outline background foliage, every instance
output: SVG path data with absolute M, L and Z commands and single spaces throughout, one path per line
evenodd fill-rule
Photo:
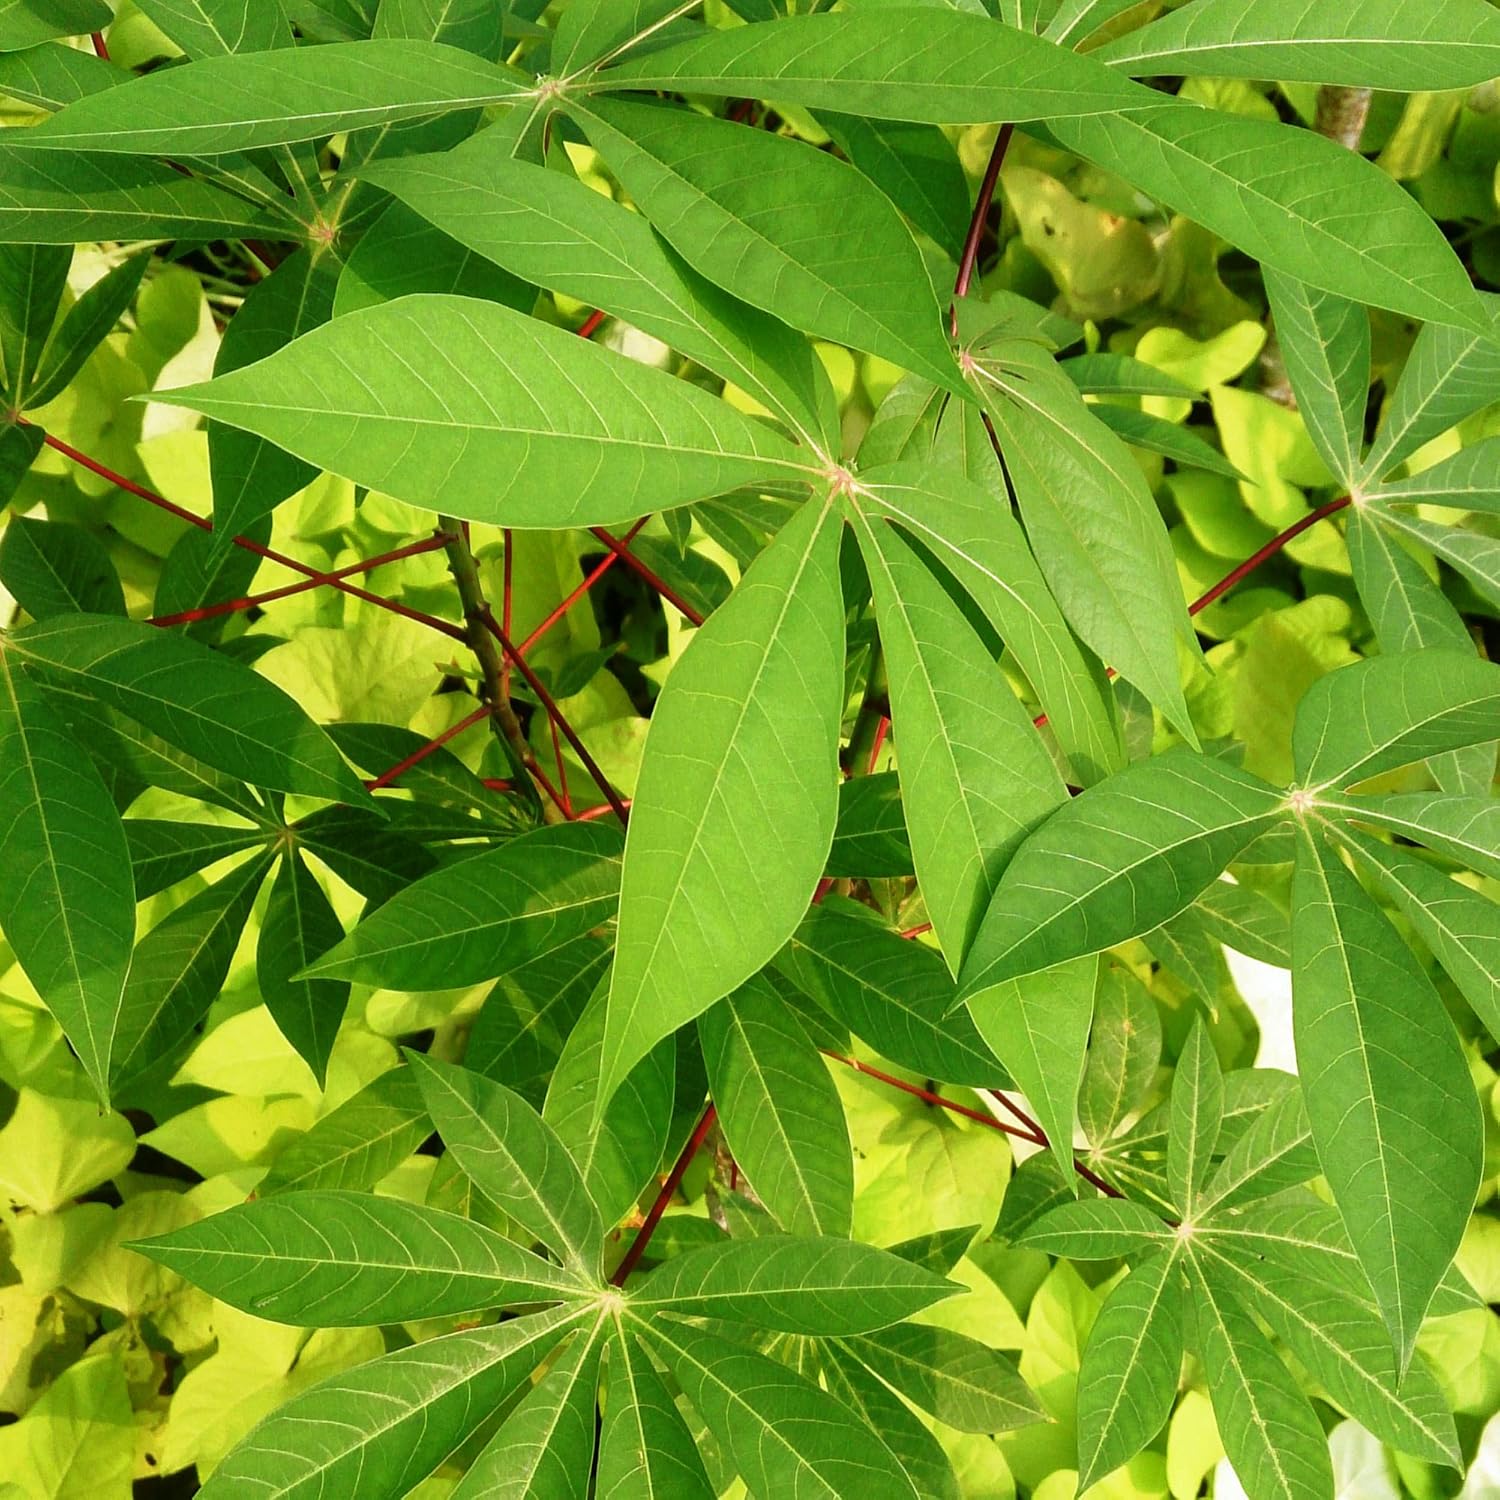
M 1001 0 L 786 16 L 770 1 L 534 0 L 0 0 L 0 484 L 0 930 L 0 1495 L 706 1496 L 1482 1497 L 1500 1493 L 1500 1224 L 1496 1224 L 1500 831 L 1494 803 L 1500 514 L 1500 18 L 1488 1 Z

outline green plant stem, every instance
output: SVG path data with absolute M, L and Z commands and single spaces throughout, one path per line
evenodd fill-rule
M 878 640 L 872 645 L 864 695 L 854 723 L 847 753 L 847 771 L 852 776 L 868 774 L 890 715 L 889 692 L 882 648 Z
M 444 548 L 463 612 L 465 640 L 476 657 L 481 673 L 480 697 L 489 707 L 491 728 L 513 768 L 516 783 L 525 789 L 544 822 L 555 823 L 563 819 L 563 812 L 539 794 L 532 774 L 536 763 L 505 686 L 502 654 L 487 623 L 490 611 L 466 534 L 458 521 L 451 517 L 439 516 L 439 527 L 447 537 Z

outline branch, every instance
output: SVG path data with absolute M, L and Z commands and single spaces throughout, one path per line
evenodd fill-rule
M 639 1264 L 671 1200 L 678 1190 L 689 1167 L 706 1140 L 716 1120 L 716 1107 L 710 1102 L 663 1184 L 645 1218 L 621 1261 L 610 1278 L 611 1284 L 617 1287 L 622 1286 Z
M 546 822 L 558 822 L 563 815 L 557 807 L 543 802 L 527 772 L 536 775 L 538 768 L 521 725 L 514 711 L 503 678 L 503 663 L 488 626 L 491 615 L 465 531 L 453 517 L 439 516 L 439 527 L 446 535 L 445 550 L 459 596 L 465 623 L 463 636 L 478 661 L 481 677 L 480 697 L 488 707 L 492 729 L 517 774 L 516 779 L 528 790 L 536 809 Z
M 957 305 L 959 300 L 968 295 L 976 267 L 984 228 L 1007 151 L 1014 132 L 1014 124 L 1007 123 L 1001 126 L 981 183 L 960 259 L 950 311 L 950 333 L 957 336 Z

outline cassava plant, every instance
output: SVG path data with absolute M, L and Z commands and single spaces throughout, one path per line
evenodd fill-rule
M 782 8 L 773 0 L 0 0 L 0 467 L 5 628 L 0 634 L 0 1265 L 0 1490 L 27 1496 L 205 1493 L 208 1497 L 867 1500 L 1440 1497 L 1500 1494 L 1500 1232 L 1492 1215 L 1499 990 L 1500 420 L 1498 10 L 1486 0 L 947 0 Z

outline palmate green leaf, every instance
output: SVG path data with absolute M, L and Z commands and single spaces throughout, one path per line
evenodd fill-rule
M 656 30 L 677 8 L 676 0 L 580 0 L 579 4 L 566 7 L 558 18 L 553 36 L 550 63 L 555 74 L 566 76 L 598 62 L 635 38 L 642 38 L 644 33 L 658 34 Z
M 702 276 L 655 233 L 647 221 L 563 173 L 508 157 L 483 134 L 453 152 L 378 164 L 361 175 L 395 195 L 457 241 L 528 282 L 545 285 L 627 321 L 730 380 L 803 431 L 829 433 L 838 430 L 831 388 L 807 342 L 776 317 L 743 303 Z
M 1059 0 L 1054 14 L 1042 30 L 1042 35 L 1062 46 L 1076 46 L 1123 12 L 1132 8 L 1136 0 Z
M 1323 676 L 1307 691 L 1297 709 L 1292 746 L 1298 782 L 1307 787 L 1346 786 L 1430 756 L 1500 739 L 1500 665 L 1445 647 L 1367 659 Z
M 597 1500 L 713 1500 L 715 1491 L 705 1472 L 696 1445 L 674 1401 L 643 1348 L 634 1338 L 618 1335 L 612 1338 L 596 1480 Z
M 793 1013 L 766 979 L 757 975 L 699 1017 L 698 1030 L 720 1127 L 735 1159 L 762 1203 L 786 1231 L 798 1234 L 848 1235 L 853 1218 L 853 1159 L 842 1103 L 822 1058 Z
M 1313 832 L 1305 831 L 1298 844 L 1292 899 L 1297 915 L 1293 943 L 1294 1031 L 1307 1111 L 1323 1169 L 1396 1346 L 1400 1369 L 1407 1366 L 1423 1316 L 1463 1234 L 1480 1180 L 1483 1130 L 1463 1051 L 1437 993 L 1410 951 L 1333 852 Z
M 1038 562 L 1070 624 L 1084 642 L 1149 697 L 1191 742 L 1195 736 L 1180 685 L 1178 646 L 1194 641 L 1166 531 L 1140 468 L 1124 444 L 1086 406 L 1078 390 L 1040 345 L 1017 338 L 971 353 L 969 375 L 990 419 Z
M 1101 966 L 1091 1038 L 1078 1104 L 1079 1119 L 1087 1139 L 1097 1148 L 1109 1141 L 1129 1114 L 1141 1107 L 1151 1087 L 1161 1057 L 1162 1031 L 1156 1003 L 1142 983 L 1122 965 L 1106 961 Z
M 402 202 L 392 200 L 361 235 L 340 271 L 334 309 L 336 317 L 406 295 L 440 293 L 498 302 L 527 314 L 533 310 L 538 291 L 492 262 L 464 247 Z M 457 150 L 442 159 L 457 157 Z
M 306 247 L 287 257 L 268 277 L 253 286 L 228 325 L 215 359 L 214 374 L 221 376 L 259 361 L 331 318 L 338 275 L 326 256 L 314 257 Z M 318 470 L 263 438 L 232 425 L 209 421 L 208 442 L 217 548 L 221 553 L 233 538 L 316 477 Z
M 8 405 L 19 411 L 24 405 L 65 288 L 72 254 L 61 246 L 22 244 L 0 244 L 0 389 Z
M 504 973 L 531 958 L 572 941 L 609 918 L 616 904 L 620 875 L 620 833 L 612 823 L 594 822 L 541 827 L 497 848 L 441 868 L 413 884 L 366 918 L 336 947 L 306 966 L 307 977 L 344 979 L 399 989 L 424 990 L 478 983 Z
M 1488 796 L 1476 797 L 1426 792 L 1332 797 L 1327 803 L 1328 812 L 1389 831 L 1426 846 L 1470 868 L 1500 879 L 1500 800 Z
M 613 949 L 612 939 L 593 930 L 584 936 L 536 955 L 508 970 L 489 993 L 471 1030 L 464 1065 L 524 1092 L 551 1073 L 572 1030 L 607 973 Z
M 897 774 L 893 771 L 849 778 L 840 785 L 838 820 L 825 874 L 866 878 L 907 876 L 914 874 L 914 863 L 904 817 Z M 4 563 L 3 543 L 0 543 L 0 574 Z
M 35 426 L 13 422 L 0 425 L 0 495 L 7 504 L 31 468 L 42 449 L 45 437 L 43 430 Z
M 345 934 L 333 906 L 297 848 L 288 849 L 281 860 L 262 922 L 257 952 L 257 974 L 261 995 L 280 1031 L 309 1066 L 321 1087 L 325 1079 L 327 1064 L 349 998 L 350 986 L 347 979 L 305 976 L 302 972 L 314 957 L 331 949 Z
M 1203 1188 L 1195 1208 L 1197 1218 L 1300 1185 L 1318 1173 L 1319 1167 L 1301 1089 L 1293 1087 L 1256 1113 L 1243 1133 L 1235 1140 Z
M 521 1097 L 505 1087 L 468 1070 L 436 1062 L 419 1053 L 407 1053 L 417 1073 L 428 1115 L 459 1166 L 482 1193 L 573 1267 L 592 1277 L 598 1271 L 603 1230 L 600 1213 L 588 1194 L 580 1172 L 556 1132 Z
M 0 0 L 0 51 L 19 50 L 54 38 L 78 36 L 109 26 L 113 18 L 110 8 L 103 0 Z
M 66 523 L 42 520 L 11 514 L 0 539 L 0 581 L 33 619 L 45 619 L 57 614 L 83 612 L 125 615 L 123 590 L 106 548 L 91 531 Z
M 1047 586 L 1017 522 L 985 490 L 945 469 L 907 462 L 862 470 L 858 502 L 863 512 L 893 520 L 948 568 L 992 623 L 1033 684 L 1077 779 L 1086 785 L 1124 764 L 1119 728 L 1099 670 L 1079 646 Z
M 924 1413 L 959 1431 L 986 1434 L 1011 1430 L 1045 1420 L 1045 1412 L 1009 1357 L 971 1337 L 940 1327 L 908 1323 L 841 1341 L 840 1346 Z
M 21 967 L 75 1049 L 101 1098 L 106 1099 L 113 1038 L 134 937 L 135 903 L 128 852 L 119 816 L 97 771 L 80 750 L 57 711 L 25 673 L 9 638 L 0 643 L 0 863 L 10 874 L 0 884 L 0 929 Z
M 1005 1070 L 984 1041 L 966 1010 L 952 1010 L 955 987 L 939 954 L 863 916 L 825 902 L 811 909 L 776 962 L 781 973 L 885 1058 L 926 1076 L 973 1087 L 998 1087 L 1007 1081 Z
M 1290 922 L 1287 913 L 1266 895 L 1253 887 L 1222 880 L 1211 884 L 1192 908 L 1195 915 L 1219 942 L 1259 961 L 1283 967 L 1289 967 Z
M 1355 835 L 1347 835 L 1344 841 L 1362 865 L 1377 872 L 1377 878 L 1493 1035 L 1500 1031 L 1500 908 L 1491 900 L 1398 848 Z
M 817 1367 L 827 1390 L 872 1430 L 877 1431 L 924 1500 L 963 1500 L 959 1483 L 946 1452 L 919 1416 L 890 1388 L 840 1346 L 824 1342 L 818 1351 Z
M 498 304 L 442 295 L 421 295 L 369 307 L 316 328 L 268 358 L 206 384 L 154 393 L 152 399 L 185 406 L 267 438 L 300 458 L 413 505 L 501 525 L 550 528 L 611 523 L 682 504 L 748 483 L 810 479 L 794 448 L 776 433 L 696 388 Z
M 6 243 L 71 244 L 79 241 L 172 238 L 208 239 L 286 233 L 287 223 L 260 207 L 158 162 L 79 152 L 34 152 L 13 146 L 10 138 L 0 150 L 0 234 Z
M 1474 643 L 1456 607 L 1393 530 L 1380 523 L 1375 507 L 1359 506 L 1351 512 L 1345 534 L 1355 584 L 1384 654 L 1444 646 L 1469 653 Z M 1487 795 L 1495 772 L 1494 746 L 1479 745 L 1435 756 L 1429 766 L 1439 785 L 1449 792 Z
M 799 1500 L 846 1500 L 854 1494 L 869 1500 L 917 1500 L 917 1491 L 879 1435 L 862 1425 L 840 1401 L 784 1366 L 707 1331 L 657 1317 L 644 1331 L 651 1347 L 663 1360 L 752 1494 L 797 1496 Z
M 134 717 L 175 746 L 229 776 L 266 787 L 338 801 L 369 804 L 368 794 L 324 733 L 285 692 L 250 669 L 203 646 L 140 622 L 99 615 L 68 615 L 27 626 L 10 634 L 7 650 L 12 655 Z
M 1490 402 L 1500 373 L 1500 351 L 1490 330 L 1474 332 L 1431 321 L 1419 333 L 1388 402 L 1360 478 L 1362 485 L 1381 479 L 1424 444 Z M 1480 301 L 1492 323 L 1500 312 L 1500 296 L 1483 292 Z
M 590 1001 L 569 1032 L 558 1056 L 541 1113 L 545 1122 L 552 1126 L 580 1169 L 587 1188 L 605 1223 L 613 1226 L 628 1212 L 659 1167 L 672 1125 L 676 1075 L 675 1048 L 666 1037 L 639 1062 L 612 1097 L 596 1128 L 593 1121 L 606 1014 L 607 976 L 601 976 Z
M 389 1067 L 282 1149 L 255 1190 L 261 1199 L 273 1193 L 318 1189 L 358 1190 L 371 1186 L 411 1155 L 431 1133 L 420 1091 L 411 1068 Z
M 1366 492 L 1365 498 L 1376 515 L 1385 516 L 1388 504 L 1421 504 L 1492 513 L 1500 510 L 1500 481 L 1497 477 L 1497 466 L 1500 462 L 1500 437 L 1484 437 L 1406 479 L 1388 481 Z
M 46 695 L 64 714 L 75 737 L 122 801 L 129 801 L 148 784 L 218 806 L 267 829 L 268 834 L 275 824 L 264 801 L 243 783 L 228 776 L 174 746 L 143 725 L 106 706 L 81 682 L 69 688 L 47 683 Z
M 379 814 L 366 809 L 329 805 L 297 821 L 293 830 L 300 850 L 313 855 L 352 888 L 376 905 L 387 901 L 436 868 L 439 861 L 414 837 L 407 836 Z M 342 927 L 321 946 L 310 949 L 309 959 L 343 937 Z M 462 833 L 462 822 L 453 832 Z
M 1282 353 L 1309 436 L 1331 471 L 1343 483 L 1353 485 L 1361 467 L 1365 413 L 1370 384 L 1371 337 L 1369 317 L 1362 305 L 1269 269 L 1263 275 Z
M 124 825 L 138 900 L 144 900 L 226 857 L 267 842 L 264 830 L 204 823 L 182 823 L 164 820 L 129 818 Z
M 565 1303 L 546 1313 L 420 1342 L 326 1379 L 281 1406 L 262 1422 L 218 1465 L 200 1492 L 209 1500 L 305 1500 L 357 1491 L 373 1500 L 400 1500 L 468 1437 L 556 1345 L 566 1330 L 587 1315 L 587 1307 Z
M 920 250 L 895 207 L 853 166 L 800 141 L 690 112 L 610 99 L 572 106 L 572 114 L 651 223 L 694 269 L 732 294 L 808 332 L 888 359 L 963 396 L 968 394 L 952 358 Z
M 1068 802 L 1023 843 L 1006 870 L 959 981 L 961 1000 L 1007 980 L 1107 948 L 1152 930 L 1191 902 L 1247 844 L 1283 814 L 1284 796 L 1269 785 L 1224 762 L 1180 748 L 1127 768 Z
M 730 599 L 697 631 L 657 700 L 634 798 L 622 877 L 619 931 L 600 1088 L 601 1102 L 653 1045 L 764 967 L 796 929 L 827 859 L 837 812 L 836 762 L 844 689 L 843 607 L 838 570 L 839 527 L 832 503 L 814 500 L 797 512 L 747 571 Z
M 88 357 L 107 336 L 134 299 L 151 256 L 145 252 L 122 261 L 86 290 L 69 310 L 51 340 L 34 381 L 26 393 L 26 405 L 40 408 L 62 394 L 80 371 Z
M 1184 1351 L 1183 1288 L 1174 1251 L 1156 1254 L 1135 1267 L 1105 1298 L 1085 1344 L 1078 1379 L 1079 1492 L 1132 1458 L 1160 1431 L 1171 1411 L 1176 1396 Z
M 1198 1193 L 1206 1177 L 1218 1140 L 1223 1117 L 1224 1083 L 1221 1068 L 1202 1015 L 1197 1016 L 1173 1078 L 1167 1166 L 1168 1183 L 1176 1202 L 1187 1215 L 1196 1214 Z
M 1272 269 L 1354 300 L 1496 338 L 1493 321 L 1438 227 L 1403 188 L 1369 162 L 1312 132 L 1174 101 L 1147 105 L 1113 117 L 1056 118 L 1048 126 L 1059 143 L 1108 171 L 1118 172 L 1144 191 L 1226 239 Z
M 1132 408 L 1101 403 L 1088 406 L 1090 414 L 1122 440 L 1135 447 L 1170 458 L 1178 468 L 1195 468 L 1236 480 L 1244 476 L 1216 449 L 1199 437 L 1192 429 Z
M 967 1008 L 981 1036 L 1000 1058 L 1038 1117 L 1065 1178 L 1073 1182 L 1072 1144 L 1077 1114 L 1077 1104 L 1099 977 L 1099 960 L 1090 955 L 977 991 L 968 997 Z
M 36 107 L 49 110 L 57 109 L 90 93 L 128 81 L 132 75 L 125 69 L 96 56 L 92 51 L 83 51 L 59 42 L 45 42 L 19 51 L 0 53 L 0 94 Z
M 835 1237 L 801 1238 L 768 1233 L 752 1239 L 730 1241 L 675 1256 L 631 1288 L 630 1304 L 637 1313 L 668 1309 L 685 1315 L 722 1318 L 788 1333 L 835 1336 L 864 1334 L 899 1322 L 964 1289 L 885 1250 Z
M 819 121 L 849 158 L 921 231 L 929 236 L 956 262 L 960 256 L 969 217 L 969 193 L 964 171 L 952 142 L 939 128 L 929 124 L 900 121 L 883 121 L 825 110 L 819 112 Z
M 716 31 L 610 68 L 591 81 L 595 88 L 626 88 L 731 97 L 767 97 L 810 108 L 942 125 L 1049 119 L 1056 115 L 1107 114 L 1149 102 L 1149 96 L 1101 65 L 981 16 L 943 9 L 904 7 L 793 17 L 765 25 Z
M 1100 1260 L 1145 1253 L 1165 1248 L 1172 1242 L 1172 1232 L 1160 1218 L 1142 1205 L 1126 1199 L 1093 1198 L 1061 1204 L 1049 1210 L 1016 1237 L 1016 1243 L 1054 1255 L 1086 1260 Z
M 249 860 L 185 902 L 150 930 L 135 947 L 120 1001 L 109 1068 L 111 1091 L 122 1092 L 138 1076 L 148 1071 L 190 1033 L 222 991 L 234 954 L 251 919 L 254 903 L 270 866 L 270 856 L 264 853 Z
M 190 59 L 235 53 L 264 51 L 292 45 L 293 38 L 278 0 L 180 0 L 138 0 L 139 7 Z
M 586 1293 L 569 1274 L 480 1223 L 394 1198 L 326 1190 L 281 1195 L 228 1209 L 165 1235 L 130 1246 L 234 1306 L 263 1318 L 309 1327 L 365 1326 L 469 1313 L 516 1303 L 578 1298 Z
M 381 0 L 371 33 L 373 37 L 405 37 L 436 41 L 465 50 L 483 58 L 493 58 L 500 52 L 505 11 L 483 0 Z
M 1216 1268 L 1189 1257 L 1194 1270 L 1192 1299 L 1194 1346 L 1206 1373 L 1216 1421 L 1226 1452 L 1251 1500 L 1332 1500 L 1333 1479 L 1327 1443 L 1314 1410 L 1260 1328 L 1221 1281 Z
M 135 79 L 129 84 L 81 99 L 26 133 L 26 150 L 83 150 L 116 154 L 204 157 L 317 139 L 334 133 L 523 98 L 531 81 L 518 72 L 440 43 L 387 38 L 345 44 L 330 52 L 305 46 L 234 56 L 210 57 Z
M 958 972 L 1007 861 L 1028 832 L 1067 797 L 1065 786 L 1029 716 L 957 606 L 911 547 L 890 526 L 869 522 L 851 506 L 857 536 L 873 590 L 876 620 L 885 654 L 904 808 L 924 902 L 952 971 Z
M 1453 1420 L 1439 1386 L 1419 1357 L 1399 1376 L 1387 1331 L 1377 1313 L 1322 1279 L 1259 1254 L 1253 1241 L 1215 1233 L 1196 1240 L 1195 1253 L 1243 1304 L 1254 1308 L 1334 1401 L 1380 1437 L 1402 1451 L 1442 1465 L 1460 1462 Z
M 589 1474 L 595 1446 L 598 1384 L 603 1346 L 604 1319 L 600 1317 L 592 1327 L 579 1330 L 543 1377 L 505 1418 L 501 1429 L 478 1455 L 451 1494 L 457 1500 L 583 1500 L 589 1490 Z
M 1419 542 L 1465 576 L 1478 592 L 1493 604 L 1500 600 L 1500 539 L 1462 528 L 1431 522 L 1400 509 L 1390 509 L 1383 512 L 1384 523 Z
M 1436 8 L 1421 0 L 1262 0 L 1250 11 L 1236 0 L 1199 0 L 1101 47 L 1092 55 L 1137 76 L 1187 74 L 1281 80 L 1402 90 L 1438 90 L 1470 87 L 1500 73 L 1500 18 L 1484 0 L 1447 0 Z
M 1155 395 L 1195 400 L 1198 394 L 1196 390 L 1153 366 L 1127 355 L 1104 352 L 1093 352 L 1059 360 L 1059 367 L 1082 392 L 1090 394 Z

